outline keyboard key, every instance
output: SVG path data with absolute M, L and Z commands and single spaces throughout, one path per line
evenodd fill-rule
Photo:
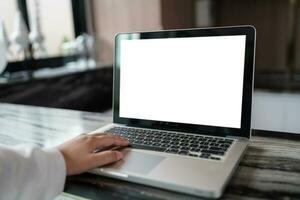
M 202 150 L 201 153 L 213 154 L 218 155 L 224 155 L 224 152 L 215 151 L 211 150 Z
M 201 154 L 197 157 L 204 158 L 210 158 L 210 154 Z
M 188 151 L 182 150 L 178 152 L 178 154 L 183 155 L 188 155 L 190 153 Z
M 223 149 L 221 148 L 211 146 L 209 149 L 209 150 L 218 151 L 222 151 L 223 153 Z
M 217 157 L 215 157 L 211 156 L 210 159 L 215 160 L 221 160 L 221 158 Z
M 182 146 L 184 147 L 180 147 L 180 150 L 185 150 L 185 151 L 189 150 L 189 147 L 188 147 Z
M 166 151 L 164 151 L 170 153 L 177 154 L 178 150 L 176 149 L 169 149 Z
M 160 147 L 156 147 L 147 145 L 131 144 L 129 147 L 137 149 L 150 150 L 155 151 L 159 151 L 163 152 L 167 149 L 166 148 Z
M 200 148 L 191 148 L 190 151 L 196 152 L 200 152 Z

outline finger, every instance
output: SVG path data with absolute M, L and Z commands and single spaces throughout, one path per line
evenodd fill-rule
M 107 133 L 97 132 L 98 133 L 93 133 L 89 135 L 96 136 L 100 136 L 111 135 Z
M 103 132 L 100 132 L 96 133 L 88 134 L 91 136 L 114 136 L 113 134 L 108 132 L 102 133 Z M 120 136 L 115 136 L 117 137 L 118 137 Z
M 93 148 L 100 148 L 112 146 L 126 146 L 130 143 L 129 142 L 127 139 L 116 136 L 110 135 L 106 135 L 102 136 L 97 136 L 93 137 Z
M 101 166 L 115 162 L 123 158 L 124 156 L 122 152 L 118 151 L 104 151 L 99 153 L 93 154 L 92 155 L 90 161 L 93 167 L 93 168 Z

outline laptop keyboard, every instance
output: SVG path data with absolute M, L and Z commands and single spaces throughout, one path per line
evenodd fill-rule
M 132 148 L 148 150 L 164 152 L 168 153 L 201 158 L 215 160 L 221 160 L 224 156 L 229 148 L 232 144 L 234 140 L 230 139 L 210 136 L 196 135 L 191 135 L 174 132 L 163 131 L 159 130 L 153 130 L 136 128 L 120 127 L 113 127 L 105 132 L 111 134 L 120 136 L 128 139 Z

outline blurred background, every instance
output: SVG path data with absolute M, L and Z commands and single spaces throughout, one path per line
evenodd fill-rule
M 149 0 L 145 1 L 137 0 L 0 0 L 0 17 L 1 23 L 0 39 L 5 45 L 7 64 L 1 72 L 0 81 L 0 102 L 73 109 L 96 112 L 103 112 L 111 109 L 112 93 L 112 72 L 114 41 L 114 35 L 119 32 L 190 28 L 216 26 L 225 26 L 250 24 L 255 26 L 257 30 L 257 39 L 254 100 L 253 111 L 253 127 L 261 129 L 299 133 L 300 129 L 298 121 L 300 113 L 300 0 Z

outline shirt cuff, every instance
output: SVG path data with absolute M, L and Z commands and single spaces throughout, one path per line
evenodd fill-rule
M 48 169 L 49 171 L 47 172 L 49 181 L 48 182 L 49 184 L 47 188 L 47 195 L 46 199 L 52 199 L 56 196 L 63 192 L 66 178 L 66 164 L 63 156 L 59 150 L 54 148 L 51 149 L 44 149 L 45 152 L 48 158 L 46 159 L 50 162 L 48 162 Z

